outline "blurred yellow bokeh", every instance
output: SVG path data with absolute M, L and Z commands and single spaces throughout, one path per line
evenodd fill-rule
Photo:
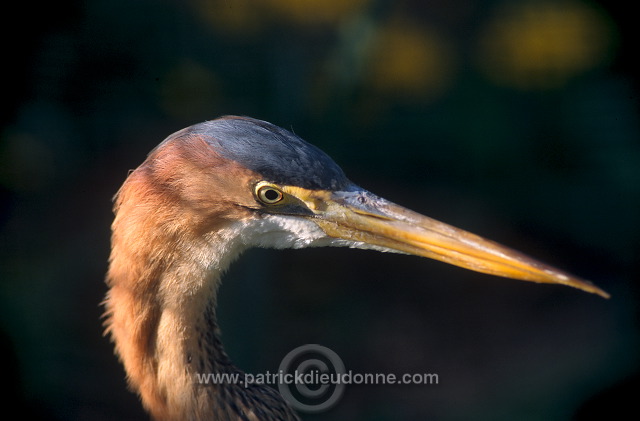
M 213 29 L 219 32 L 227 33 L 235 35 L 251 35 L 257 32 L 263 27 L 264 19 L 264 15 L 260 10 L 261 1 L 249 0 L 190 0 L 196 15 Z
M 370 65 L 368 69 L 368 80 L 372 89 L 383 94 L 399 97 L 410 98 L 425 98 L 437 96 L 449 85 L 453 70 L 453 54 L 446 41 L 436 33 L 403 19 L 394 19 L 390 24 L 380 30 L 372 48 Z
M 362 10 L 369 2 L 369 0 L 264 0 L 275 13 L 288 20 L 298 24 L 336 24 Z
M 196 15 L 215 31 L 237 35 L 251 36 L 257 33 L 268 25 L 280 25 L 284 23 L 289 23 L 306 27 L 313 27 L 317 25 L 326 25 L 337 26 L 365 9 L 370 0 L 189 0 Z
M 480 64 L 483 70 L 491 79 L 500 84 L 525 89 L 547 89 L 561 86 L 574 77 L 606 61 L 611 51 L 614 31 L 607 16 L 583 3 L 572 1 L 531 1 L 516 4 L 508 3 L 497 11 L 480 38 L 478 55 Z

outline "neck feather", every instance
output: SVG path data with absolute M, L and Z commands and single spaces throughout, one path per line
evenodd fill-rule
M 130 386 L 139 394 L 146 409 L 158 420 L 292 420 L 297 419 L 283 399 L 271 388 L 260 386 L 245 387 L 241 384 L 199 384 L 197 374 L 218 373 L 241 373 L 231 363 L 221 344 L 215 310 L 217 290 L 221 275 L 231 262 L 244 248 L 233 225 L 195 234 L 191 228 L 198 225 L 195 216 L 183 211 L 178 218 L 171 216 L 171 206 L 152 206 L 129 199 L 135 194 L 135 172 L 118 195 L 112 238 L 112 250 L 107 282 L 110 287 L 105 301 L 107 330 L 115 344 L 116 351 L 125 367 Z

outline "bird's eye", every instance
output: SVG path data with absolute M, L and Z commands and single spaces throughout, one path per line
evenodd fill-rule
M 268 205 L 275 204 L 283 200 L 284 196 L 283 192 L 271 185 L 259 184 L 256 188 L 256 195 L 259 201 L 263 203 Z

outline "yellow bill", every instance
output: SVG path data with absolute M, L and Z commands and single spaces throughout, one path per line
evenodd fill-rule
M 521 253 L 471 233 L 422 215 L 378 197 L 364 190 L 356 190 L 345 192 L 312 191 L 297 188 L 287 192 L 305 204 L 314 213 L 313 220 L 328 236 L 378 248 L 431 258 L 472 270 L 513 279 L 542 283 L 562 284 L 573 287 L 608 298 L 610 295 L 592 283 L 535 260 Z

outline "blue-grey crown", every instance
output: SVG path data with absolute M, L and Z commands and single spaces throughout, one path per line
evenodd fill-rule
M 344 190 L 351 184 L 340 167 L 324 152 L 289 131 L 268 122 L 245 117 L 230 116 L 194 125 L 188 129 L 188 133 L 200 135 L 223 157 L 237 162 L 245 167 L 262 175 L 266 180 L 274 183 L 298 186 L 309 189 Z

